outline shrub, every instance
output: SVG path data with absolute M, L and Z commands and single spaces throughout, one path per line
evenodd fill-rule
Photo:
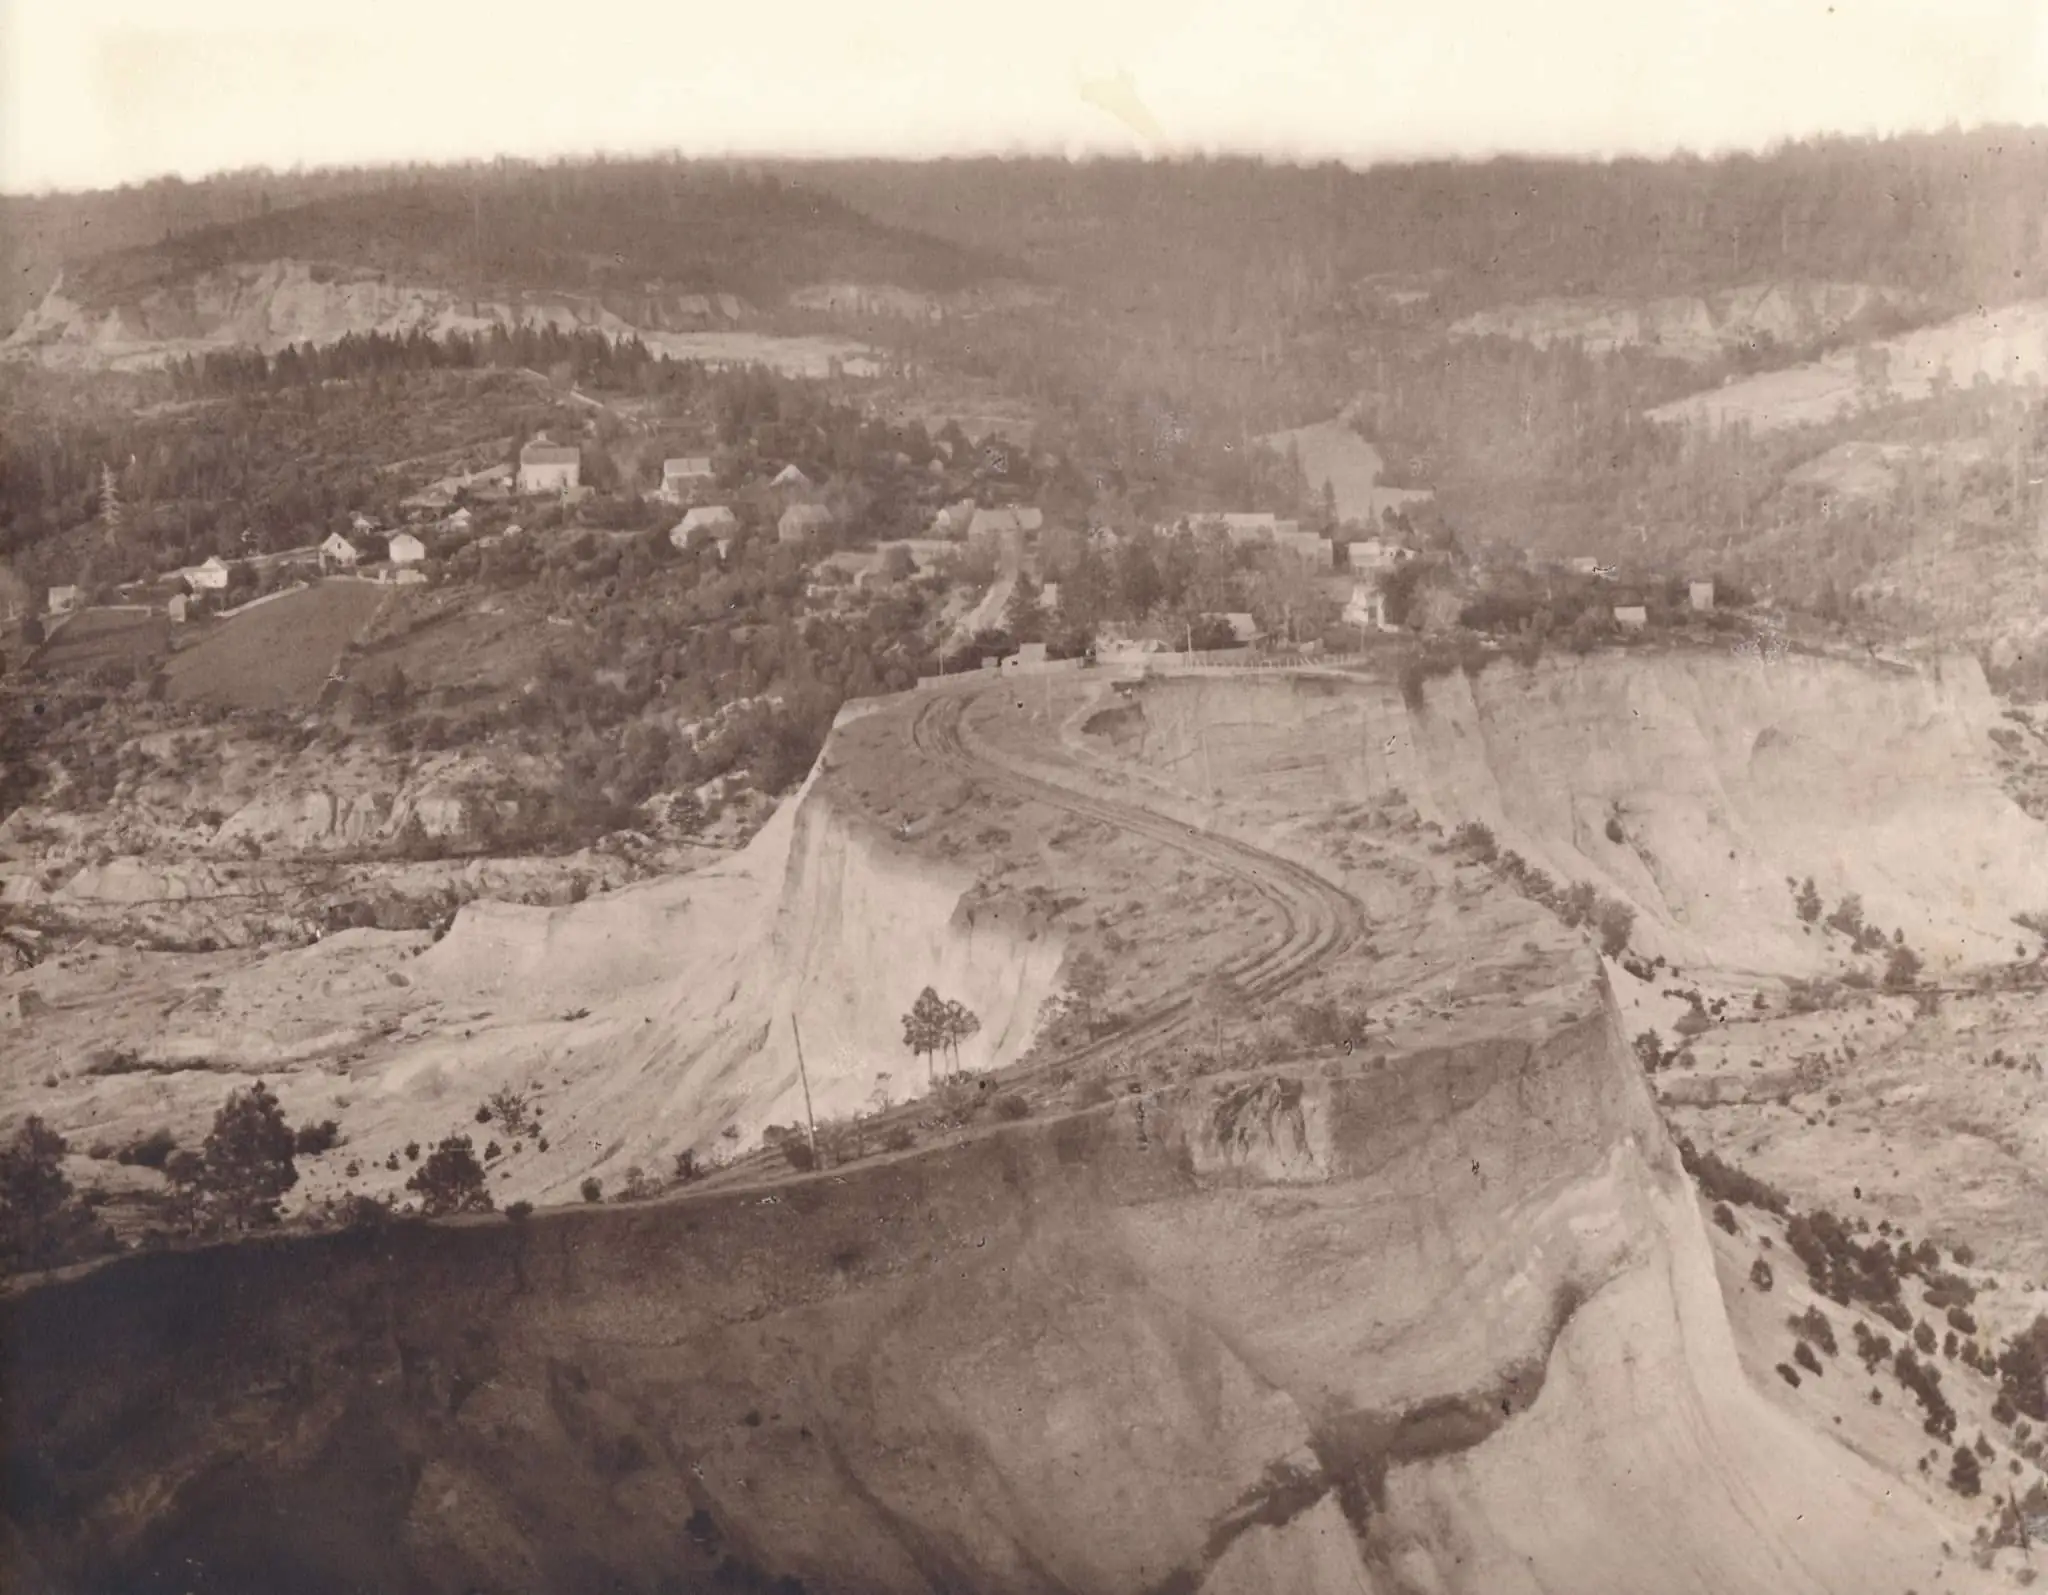
M 1019 1094 L 1007 1093 L 997 1098 L 993 1109 L 998 1118 L 1010 1121 L 1022 1120 L 1030 1115 L 1031 1109 L 1028 1100 Z
M 141 1166 L 161 1171 L 170 1157 L 177 1149 L 176 1139 L 166 1129 L 158 1128 L 128 1143 L 116 1155 L 116 1161 L 122 1165 Z
M 1921 958 L 1905 945 L 1894 945 L 1889 953 L 1883 980 L 1884 988 L 1889 991 L 1901 991 L 1917 985 L 1923 967 Z
M 891 1127 L 884 1135 L 882 1142 L 884 1150 L 892 1152 L 900 1152 L 909 1150 L 916 1145 L 916 1136 L 913 1127 L 908 1124 L 899 1123 Z
M 1793 1388 L 1798 1388 L 1801 1382 L 1799 1376 L 1789 1364 L 1782 1362 L 1775 1366 L 1775 1370 L 1786 1383 Z
M 418 1141 L 409 1141 L 404 1148 L 404 1155 L 408 1162 L 418 1162 L 421 1150 Z
M 506 1218 L 515 1223 L 521 1223 L 530 1217 L 533 1211 L 533 1205 L 530 1201 L 520 1200 L 508 1204 L 503 1211 Z
M 1753 1261 L 1749 1277 L 1753 1286 L 1761 1291 L 1770 1292 L 1774 1285 L 1774 1274 L 1769 1264 L 1760 1257 Z
M 1738 1228 L 1732 1212 L 1724 1201 L 1715 1205 L 1712 1211 L 1712 1221 L 1730 1235 L 1738 1234 Z
M 705 1177 L 707 1170 L 701 1166 L 694 1149 L 687 1149 L 675 1153 L 673 1163 L 673 1174 L 677 1182 L 684 1184 L 693 1183 Z
M 1499 852 L 1495 837 L 1490 828 L 1481 822 L 1466 820 L 1455 829 L 1450 839 L 1453 849 L 1468 854 L 1481 864 L 1491 865 L 1498 859 Z
M 316 1155 L 332 1150 L 340 1140 L 338 1121 L 328 1119 L 315 1124 L 300 1125 L 294 1136 L 293 1150 L 298 1155 Z
M 584 1178 L 579 1188 L 582 1200 L 587 1203 L 596 1203 L 602 1200 L 603 1192 L 602 1183 L 595 1175 Z
M 1953 1454 L 1951 1469 L 1948 1478 L 1949 1487 L 1964 1498 L 1976 1497 L 1981 1492 L 1981 1471 L 1977 1456 L 1969 1448 L 1957 1447 Z
M 1817 1377 L 1822 1374 L 1822 1368 L 1815 1353 L 1809 1344 L 1802 1339 L 1795 1343 L 1794 1361 Z
M 1811 1307 L 1803 1314 L 1792 1317 L 1788 1321 L 1795 1333 L 1810 1341 L 1828 1356 L 1835 1356 L 1838 1352 L 1838 1344 L 1830 1319 L 1816 1307 Z
M 1868 1371 L 1874 1371 L 1878 1364 L 1888 1359 L 1892 1353 L 1892 1346 L 1888 1336 L 1873 1333 L 1859 1318 L 1853 1324 L 1853 1336 L 1856 1355 Z
M 1795 891 L 1795 909 L 1799 919 L 1809 925 L 1818 922 L 1823 911 L 1823 903 L 1812 877 L 1808 877 Z
M 1618 957 L 1627 948 L 1632 931 L 1635 915 L 1634 910 L 1626 904 L 1611 899 L 1601 902 L 1596 918 L 1602 952 L 1610 957 Z
M 1782 1192 L 1768 1183 L 1728 1163 L 1712 1152 L 1699 1152 L 1689 1138 L 1679 1138 L 1678 1147 L 1683 1165 L 1707 1198 L 1752 1207 L 1783 1217 L 1789 1210 L 1789 1200 Z
M 504 1133 L 515 1139 L 537 1134 L 540 1127 L 537 1113 L 532 1110 L 526 1094 L 508 1087 L 497 1091 L 487 1098 L 478 1111 L 478 1123 L 485 1123 L 495 1119 Z
M 1617 845 L 1623 844 L 1625 840 L 1625 834 L 1618 817 L 1610 816 L 1605 823 L 1605 835 L 1610 842 Z

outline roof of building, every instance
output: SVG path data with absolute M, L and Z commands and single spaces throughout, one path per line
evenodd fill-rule
M 555 465 L 580 463 L 580 449 L 572 445 L 558 445 L 542 442 L 531 442 L 522 447 L 520 454 L 521 465 Z
M 811 480 L 794 462 L 786 465 L 772 479 L 771 486 L 800 486 L 807 487 L 811 485 Z
M 708 476 L 712 475 L 712 464 L 710 456 L 685 456 L 665 459 L 663 463 L 663 478 Z
M 832 513 L 825 505 L 816 503 L 801 503 L 789 506 L 782 514 L 778 525 L 828 525 L 833 519 Z
M 727 505 L 704 505 L 691 508 L 672 530 L 686 534 L 700 528 L 712 529 L 736 524 L 736 515 Z

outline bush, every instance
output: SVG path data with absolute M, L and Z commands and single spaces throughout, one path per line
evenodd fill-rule
M 1772 1290 L 1774 1285 L 1774 1274 L 1769 1264 L 1760 1257 L 1753 1262 L 1749 1277 L 1753 1286 L 1761 1291 L 1768 1292 Z
M 1827 1355 L 1834 1356 L 1838 1354 L 1838 1344 L 1831 1322 L 1818 1307 L 1810 1307 L 1804 1314 L 1791 1317 L 1788 1321 L 1795 1334 L 1811 1342 Z
M 506 1218 L 515 1223 L 521 1223 L 530 1217 L 533 1211 L 533 1205 L 530 1201 L 520 1200 L 508 1204 L 503 1211 Z
M 1822 1367 L 1815 1353 L 1809 1344 L 1802 1339 L 1795 1343 L 1794 1360 L 1800 1367 L 1804 1368 L 1817 1377 L 1822 1374 Z
M 1789 1364 L 1781 1362 L 1775 1366 L 1775 1370 L 1786 1383 L 1793 1388 L 1798 1388 L 1801 1382 L 1797 1373 Z
M 1905 945 L 1894 945 L 1889 953 L 1883 980 L 1883 987 L 1890 992 L 1910 989 L 1918 983 L 1923 966 L 1920 957 Z
M 1031 1109 L 1029 1101 L 1019 1094 L 1009 1093 L 999 1096 L 994 1105 L 994 1112 L 998 1118 L 1012 1122 L 1024 1119 L 1030 1115 Z
M 1965 1498 L 1977 1497 L 1981 1490 L 1981 1471 L 1978 1458 L 1969 1448 L 1957 1447 L 1954 1452 L 1948 1482 L 1950 1488 Z
M 1708 1200 L 1723 1200 L 1783 1216 L 1789 1212 L 1789 1201 L 1782 1191 L 1728 1163 L 1712 1152 L 1699 1152 L 1688 1138 L 1679 1138 L 1678 1147 L 1683 1165 Z
M 297 1155 L 317 1155 L 333 1149 L 340 1142 L 339 1123 L 331 1118 L 315 1124 L 301 1125 L 294 1134 L 293 1149 Z
M 1733 1235 L 1738 1233 L 1737 1223 L 1729 1206 L 1725 1203 L 1716 1203 L 1711 1213 L 1713 1222 L 1727 1233 Z
M 116 1155 L 116 1161 L 122 1165 L 141 1166 L 161 1171 L 170 1157 L 177 1149 L 176 1140 L 167 1129 L 159 1128 L 128 1143 Z
M 579 1188 L 582 1199 L 585 1203 L 596 1203 L 602 1201 L 603 1191 L 602 1182 L 595 1176 L 585 1177 Z
M 1497 842 L 1490 828 L 1477 820 L 1462 822 L 1453 832 L 1450 841 L 1454 849 L 1468 854 L 1481 864 L 1491 865 L 1499 856 Z
M 1602 952 L 1610 957 L 1619 957 L 1627 948 L 1632 931 L 1635 915 L 1634 910 L 1626 904 L 1611 899 L 1601 902 L 1596 918 Z

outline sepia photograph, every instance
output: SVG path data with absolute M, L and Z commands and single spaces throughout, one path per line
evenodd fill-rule
M 2048 1573 L 2048 5 L 2038 0 L 1058 0 L 1000 13 L 922 1 L 518 1 L 0 0 L 0 1590 L 61 1595 L 2003 1595 Z

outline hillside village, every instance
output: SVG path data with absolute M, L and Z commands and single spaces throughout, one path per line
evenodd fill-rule
M 1959 134 L 1702 161 L 1293 168 L 1233 162 L 559 163 L 141 195 L 108 245 L 22 264 L 44 286 L 0 347 L 0 1322 L 40 1359 L 6 1460 L 31 1500 L 0 1503 L 0 1583 L 19 1544 L 93 1588 L 291 1587 L 303 1541 L 385 1588 L 1323 1590 L 1814 1590 L 2027 1588 L 2048 1522 L 2048 1089 L 2048 401 L 2048 160 Z M 186 1281 L 177 1315 L 147 1311 L 156 1279 Z M 1568 1522 L 1528 1480 L 1594 1503 Z

